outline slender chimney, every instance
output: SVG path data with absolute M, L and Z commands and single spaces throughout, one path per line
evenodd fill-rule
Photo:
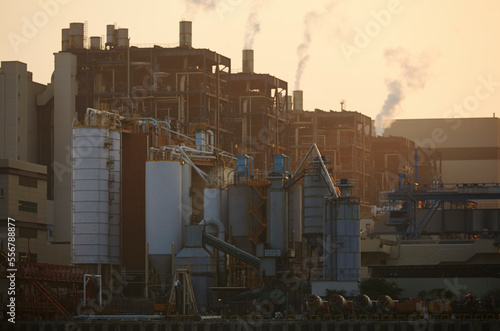
M 242 55 L 243 53 L 243 62 L 242 60 L 243 68 L 243 73 L 253 73 L 254 71 L 254 51 L 250 49 L 244 49 Z
M 180 21 L 179 47 L 192 47 L 192 22 L 190 21 Z
M 303 111 L 303 91 L 301 90 L 296 90 L 294 91 L 293 92 L 293 110 L 296 111 Z

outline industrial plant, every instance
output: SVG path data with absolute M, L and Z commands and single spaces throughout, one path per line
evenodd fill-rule
M 72 23 L 62 31 L 61 50 L 55 54 L 55 68 L 50 85 L 34 83 L 26 64 L 14 61 L 0 63 L 0 115 L 3 134 L 0 138 L 0 200 L 2 289 L 8 282 L 11 221 L 15 219 L 16 313 L 18 321 L 73 321 L 85 327 L 112 328 L 121 323 L 153 323 L 154 330 L 167 326 L 198 328 L 213 322 L 219 331 L 238 325 L 292 328 L 314 325 L 333 330 L 337 325 L 356 327 L 369 322 L 400 330 L 415 329 L 423 323 L 478 323 L 493 330 L 500 318 L 500 165 L 499 118 L 461 118 L 460 126 L 447 119 L 397 120 L 380 137 L 375 134 L 374 120 L 360 112 L 347 110 L 342 100 L 338 111 L 303 108 L 306 91 L 289 91 L 287 82 L 269 74 L 254 72 L 254 49 L 242 50 L 242 72 L 233 73 L 231 58 L 192 44 L 192 21 L 180 21 L 178 47 L 138 47 L 130 44 L 129 29 L 106 25 L 106 37 L 86 36 L 85 23 Z M 8 295 L 6 290 L 1 296 L 3 308 L 7 306 Z M 9 318 L 8 309 L 4 309 L 4 322 Z

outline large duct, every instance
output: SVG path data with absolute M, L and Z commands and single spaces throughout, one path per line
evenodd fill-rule
M 190 21 L 180 21 L 179 45 L 181 47 L 192 47 L 192 22 Z
M 254 51 L 250 49 L 244 49 L 242 55 L 243 74 L 244 73 L 253 73 L 254 71 Z
M 303 111 L 303 91 L 301 90 L 296 90 L 294 91 L 293 92 L 293 110 L 296 111 Z

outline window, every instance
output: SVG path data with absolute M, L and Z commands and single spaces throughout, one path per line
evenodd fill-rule
M 38 231 L 39 230 L 30 228 L 19 227 L 19 237 L 22 238 L 30 238 L 37 239 L 37 235 Z
M 24 201 L 19 200 L 19 211 L 24 211 L 28 212 L 37 213 L 37 203 L 32 202 Z
M 37 188 L 37 180 L 38 179 L 30 177 L 21 175 L 19 177 L 19 185 L 28 187 Z

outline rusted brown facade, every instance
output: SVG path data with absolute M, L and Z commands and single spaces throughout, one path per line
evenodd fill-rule
M 288 150 L 286 135 L 288 115 L 287 106 L 288 86 L 287 82 L 268 74 L 259 74 L 251 72 L 244 72 L 231 75 L 231 92 L 232 112 L 231 116 L 232 142 L 235 154 L 246 154 L 254 158 L 254 168 L 260 172 L 267 173 L 272 165 L 273 161 L 272 154 L 286 154 Z M 244 69 L 249 70 L 244 61 Z
M 360 113 L 349 111 L 324 111 L 317 109 L 313 112 L 303 111 L 294 111 L 290 113 L 289 137 L 290 145 L 289 153 L 292 163 L 292 169 L 295 169 L 305 156 L 312 143 L 316 143 L 323 156 L 329 161 L 334 178 L 338 180 L 346 178 L 356 184 L 353 194 L 361 198 L 362 203 L 370 203 L 374 200 L 372 156 L 372 139 L 373 127 L 371 118 Z

